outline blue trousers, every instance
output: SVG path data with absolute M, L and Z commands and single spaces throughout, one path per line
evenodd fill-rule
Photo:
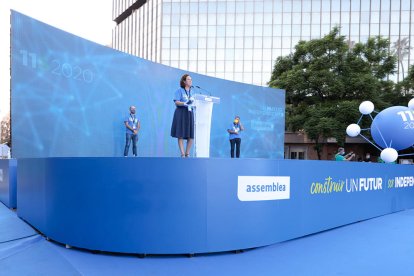
M 137 146 L 138 136 L 139 135 L 135 134 L 126 133 L 126 140 L 124 152 L 124 156 L 128 156 L 129 148 L 132 140 L 133 147 L 132 149 L 133 151 L 133 155 L 136 156 L 137 156 Z
M 240 152 L 241 138 L 236 138 L 229 140 L 230 141 L 231 149 L 231 158 L 234 158 L 234 151 L 236 147 L 236 158 L 239 158 L 240 156 Z

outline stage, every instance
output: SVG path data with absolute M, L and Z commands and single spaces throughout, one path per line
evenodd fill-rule
M 177 140 L 170 137 L 170 129 L 175 107 L 172 100 L 184 71 L 131 56 L 90 42 L 13 11 L 11 17 L 11 132 L 14 160 L 1 162 L 0 200 L 10 208 L 17 208 L 17 213 L 0 205 L 0 274 L 81 275 L 234 275 L 370 275 L 413 274 L 414 181 L 413 167 L 409 165 L 301 160 L 284 160 L 285 106 L 285 90 L 250 85 L 192 73 L 194 93 L 207 99 L 218 99 L 207 115 L 199 112 L 199 122 L 208 123 L 205 127 L 195 126 L 198 130 L 192 151 L 197 155 L 214 158 L 177 158 Z M 122 158 L 125 139 L 125 118 L 131 105 L 135 105 L 142 128 L 139 133 L 138 154 L 144 157 Z M 235 115 L 239 115 L 247 131 L 243 134 L 242 159 L 230 159 L 227 130 Z
M 188 158 L 122 158 L 36 158 L 20 159 L 18 169 L 18 215 L 50 239 L 70 246 L 87 249 L 121 253 L 158 254 L 186 254 L 230 251 L 260 247 L 301 237 L 352 223 L 403 210 L 414 208 L 414 186 L 412 166 L 370 163 L 252 159 Z
M 17 208 L 17 197 L 16 199 L 17 191 L 17 174 L 16 176 L 17 170 L 17 159 L 0 159 L 0 202 L 2 202 L 9 208 Z

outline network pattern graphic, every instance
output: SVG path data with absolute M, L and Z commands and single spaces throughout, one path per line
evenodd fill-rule
M 361 116 L 357 123 L 351 124 L 347 127 L 346 132 L 348 136 L 353 137 L 360 136 L 375 147 L 381 152 L 380 156 L 383 161 L 387 163 L 395 162 L 398 157 L 414 155 L 414 153 L 400 154 L 397 151 L 412 148 L 414 149 L 414 99 L 409 100 L 408 107 L 402 106 L 394 106 L 387 108 L 380 112 L 376 112 L 374 105 L 371 101 L 365 101 L 360 104 L 359 109 Z M 364 116 L 369 116 L 372 120 L 370 128 L 362 129 L 359 124 Z M 361 133 L 363 131 L 370 131 L 373 141 L 373 142 Z M 373 113 L 377 113 L 375 117 L 372 116 Z

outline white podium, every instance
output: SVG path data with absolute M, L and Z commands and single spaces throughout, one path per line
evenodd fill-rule
M 194 115 L 195 132 L 194 149 L 194 157 L 210 157 L 210 142 L 211 120 L 212 116 L 213 104 L 217 104 L 220 103 L 220 98 L 201 94 L 197 94 L 193 96 L 195 100 L 193 105 L 195 106 Z

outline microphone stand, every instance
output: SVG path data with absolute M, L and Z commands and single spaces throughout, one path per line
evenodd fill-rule
M 203 88 L 202 88 L 199 86 L 195 86 L 195 87 L 208 93 L 209 96 L 211 96 L 211 93 L 207 90 Z

